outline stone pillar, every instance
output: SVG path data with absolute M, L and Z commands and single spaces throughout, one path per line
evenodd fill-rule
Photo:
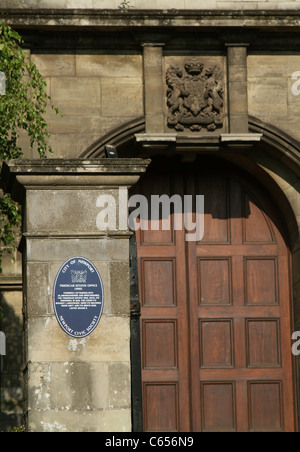
M 164 133 L 164 100 L 165 98 L 163 80 L 163 48 L 164 44 L 158 43 L 143 43 L 144 79 L 145 119 L 146 123 L 146 134 L 151 134 Z
M 146 171 L 149 161 L 138 159 L 103 159 L 94 161 L 74 160 L 22 160 L 5 163 L 2 172 L 2 184 L 24 208 L 22 249 L 23 257 L 25 344 L 25 412 L 28 430 L 34 432 L 70 432 L 131 431 L 130 338 L 129 244 L 130 232 L 124 226 L 124 218 L 121 231 L 119 227 L 119 208 L 126 212 L 128 189 L 138 181 L 141 174 Z M 104 287 L 104 311 L 97 328 L 87 337 L 80 339 L 73 338 L 66 334 L 60 326 L 54 313 L 52 295 L 56 276 L 63 263 L 75 256 L 80 256 L 92 261 L 100 274 Z M 117 203 L 117 226 L 100 231 L 97 217 L 101 209 L 97 201 L 102 194 L 111 196 Z M 119 205 L 119 187 L 123 187 L 121 205 Z
M 244 134 L 249 132 L 248 121 L 248 105 L 247 82 L 247 44 L 237 44 L 229 43 L 231 44 L 226 44 L 227 48 L 228 95 L 229 107 L 229 129 L 231 134 L 242 133 Z

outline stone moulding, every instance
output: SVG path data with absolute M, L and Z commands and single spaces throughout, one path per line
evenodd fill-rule
M 50 187 L 63 190 L 78 187 L 81 189 L 90 189 L 108 186 L 113 187 L 134 185 L 138 181 L 141 174 L 145 172 L 151 160 L 139 159 L 96 159 L 90 160 L 82 159 L 62 160 L 64 159 L 32 160 L 20 159 L 10 161 L 3 164 L 0 180 L 0 187 L 7 192 L 11 193 L 14 200 L 20 203 L 24 200 L 25 190 L 38 188 L 47 190 Z
M 145 118 L 146 117 L 142 116 L 137 118 L 119 126 L 110 131 L 99 139 L 94 143 L 87 148 L 80 156 L 81 158 L 90 159 L 104 157 L 105 153 L 105 145 L 109 144 L 114 146 L 118 149 L 123 146 L 127 146 L 130 142 L 134 146 L 136 134 L 145 134 Z
M 163 28 L 182 27 L 257 27 L 271 28 L 275 26 L 295 31 L 295 27 L 300 27 L 300 8 L 276 10 L 269 9 L 253 10 L 165 10 L 141 10 L 135 9 L 125 10 L 77 9 L 65 8 L 59 9 L 43 8 L 4 8 L 6 23 L 24 28 L 67 27 L 97 27 L 118 28 L 147 27 L 159 26 Z
M 145 134 L 145 117 L 139 117 L 134 120 L 123 124 L 106 134 L 90 146 L 82 153 L 81 157 L 85 159 L 98 159 L 104 156 L 104 146 L 107 144 L 113 144 L 117 149 L 129 146 L 132 151 L 132 155 L 136 156 L 138 153 L 134 146 L 138 136 L 138 144 L 142 145 L 144 144 L 148 146 L 151 142 L 156 144 L 165 146 L 167 144 L 166 140 L 160 141 L 161 136 L 156 134 Z M 255 117 L 249 116 L 249 133 L 261 135 L 260 141 L 263 146 L 267 146 L 271 153 L 275 151 L 279 154 L 281 159 L 285 160 L 287 165 L 300 174 L 300 142 L 294 139 L 283 131 L 272 125 L 264 122 Z M 183 134 L 170 134 L 170 144 L 175 144 L 184 147 L 195 147 L 196 150 L 214 147 L 219 151 L 220 143 L 223 147 L 230 139 L 226 138 L 222 140 L 219 135 L 209 137 L 205 136 L 198 136 L 198 134 L 186 136 Z M 166 138 L 169 134 L 164 134 Z

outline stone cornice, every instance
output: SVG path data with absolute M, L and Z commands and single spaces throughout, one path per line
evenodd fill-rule
M 146 170 L 151 160 L 138 159 L 99 159 L 91 160 L 79 159 L 65 160 L 61 159 L 31 160 L 15 160 L 4 162 L 2 169 L 0 180 L 0 186 L 7 192 L 11 193 L 14 200 L 22 204 L 26 190 L 47 190 L 51 188 L 57 190 L 81 189 L 79 190 L 96 189 L 102 187 L 113 188 L 121 186 L 125 186 L 130 187 L 135 184 Z
M 300 9 L 288 10 L 167 10 L 139 10 L 135 9 L 125 10 L 75 9 L 18 9 L 3 9 L 3 20 L 14 27 L 34 29 L 41 28 L 75 29 L 79 28 L 112 30 L 117 29 L 160 27 L 164 29 L 173 28 L 190 28 L 235 27 L 269 29 L 275 27 L 284 30 L 294 30 L 300 26 Z

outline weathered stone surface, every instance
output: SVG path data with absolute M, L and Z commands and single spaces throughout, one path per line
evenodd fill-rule
M 19 0 L 3 0 L 2 9 L 9 8 L 74 8 L 78 9 L 93 8 L 107 9 L 114 8 L 119 8 L 122 4 L 122 0 Z M 278 0 L 255 0 L 243 2 L 239 0 L 210 0 L 209 9 L 242 9 L 275 8 L 279 9 L 286 8 L 300 8 L 296 0 L 292 0 L 285 2 Z M 130 6 L 135 8 L 146 9 L 207 9 L 208 5 L 206 0 L 173 0 L 171 5 L 169 0 L 130 0 Z
M 30 280 L 30 284 L 27 288 L 27 296 L 31 303 L 27 305 L 27 309 L 26 314 L 29 316 L 46 316 L 52 314 L 52 306 L 51 299 L 49 296 L 49 290 L 50 292 L 48 273 L 49 275 L 49 265 L 46 263 L 28 263 L 26 271 L 28 280 Z
M 278 54 L 280 55 L 254 55 L 250 54 L 248 58 L 248 83 L 249 105 L 249 113 L 268 123 L 272 124 L 299 140 L 300 134 L 298 124 L 296 119 L 300 110 L 300 93 L 297 87 L 299 78 L 296 74 L 298 73 L 300 65 L 300 59 L 298 55 Z
M 75 192 L 72 190 L 34 190 L 30 190 L 27 195 L 28 214 L 26 224 L 26 230 L 31 232 L 35 231 L 40 233 L 47 232 L 51 233 L 67 231 L 69 234 L 82 232 L 89 233 L 95 233 L 99 232 L 96 221 L 98 213 L 102 210 L 97 205 L 98 198 L 103 195 L 103 191 L 99 190 L 88 191 L 86 190 L 78 190 Z M 116 200 L 116 205 L 118 209 L 118 200 L 119 190 L 108 190 L 104 193 Z
M 67 115 L 84 117 L 87 116 L 99 116 L 101 103 L 100 80 L 96 78 L 82 77 L 55 77 L 51 79 L 51 94 L 52 102 L 59 108 L 60 112 L 63 116 Z
M 129 362 L 129 348 L 130 342 L 129 319 L 125 317 L 104 316 L 103 315 L 98 326 L 94 332 L 86 338 L 80 339 L 74 339 L 66 335 L 60 327 L 55 317 L 38 317 L 28 320 L 26 324 L 26 329 L 29 342 L 28 349 L 28 359 L 32 362 L 52 362 L 54 361 L 67 362 L 76 360 L 90 362 Z M 39 348 L 36 344 L 40 344 Z
M 131 411 L 127 409 L 120 409 L 118 410 L 109 410 L 80 412 L 71 411 L 43 412 L 45 411 L 30 412 L 28 418 L 30 427 L 29 431 L 36 432 L 119 432 L 130 432 L 132 427 L 128 428 L 128 425 L 131 425 Z
M 141 79 L 129 78 L 121 78 L 109 79 L 103 78 L 101 81 L 102 98 L 101 109 L 101 113 L 103 117 L 108 117 L 121 116 L 134 118 L 143 114 L 143 87 Z
M 97 204 L 98 197 L 104 194 L 115 201 L 114 206 L 119 210 L 119 190 L 116 186 L 118 177 L 126 192 L 125 205 L 127 200 L 127 190 L 147 167 L 147 161 L 122 160 L 94 162 L 52 160 L 41 162 L 12 162 L 6 166 L 5 185 L 12 188 L 16 184 L 16 199 L 26 199 L 26 214 L 24 220 L 24 277 L 25 350 L 26 375 L 25 382 L 25 411 L 29 431 L 131 431 L 130 340 L 129 247 L 128 224 L 124 230 L 120 231 L 118 222 L 115 230 L 98 231 L 96 219 L 101 205 Z M 73 256 L 83 256 L 92 261 L 100 273 L 104 286 L 104 311 L 97 328 L 86 338 L 75 339 L 65 333 L 55 318 L 52 299 L 55 279 L 62 264 Z M 24 183 L 23 190 L 18 184 Z
M 55 157 L 77 157 L 101 135 L 106 133 L 113 127 L 143 114 L 142 61 L 142 54 L 134 51 L 124 53 L 114 52 L 108 55 L 100 51 L 83 51 L 79 50 L 65 51 L 58 54 L 48 53 L 44 50 L 32 53 L 31 58 L 47 82 L 47 91 L 51 98 L 53 104 L 59 108 L 60 115 L 58 117 L 49 107 L 46 116 L 51 135 L 50 142 L 55 153 Z
M 229 109 L 229 127 L 230 133 L 248 133 L 248 103 L 247 80 L 247 46 L 237 45 L 239 44 L 233 45 L 228 44 L 227 50 L 228 72 L 228 87 Z
M 160 133 L 164 131 L 164 108 L 163 101 L 164 97 L 163 86 L 163 76 L 162 72 L 163 62 L 163 44 L 158 45 L 145 43 L 143 47 L 144 83 L 145 109 L 146 133 Z
M 76 55 L 76 75 L 80 77 L 103 77 L 112 79 L 117 78 L 134 78 L 141 79 L 142 75 L 142 55 L 132 52 L 123 53 L 121 49 L 119 52 L 113 52 L 113 54 L 106 54 L 103 52 L 91 51 L 87 53 L 83 51 L 78 52 Z
M 76 71 L 75 58 L 75 54 L 73 53 L 58 54 L 40 53 L 32 53 L 31 59 L 38 67 L 40 72 L 43 77 L 62 77 L 75 76 Z
M 122 363 L 112 363 L 109 367 L 109 399 L 110 407 L 114 409 L 122 408 L 125 409 L 131 404 L 130 395 L 130 386 L 131 382 L 130 375 L 131 372 L 130 363 L 126 364 Z M 125 387 L 128 390 L 124 390 Z
M 36 8 L 37 4 L 24 10 L 24 4 L 19 8 L 11 9 L 7 11 L 6 21 L 15 27 L 31 28 L 33 21 L 36 28 L 54 26 L 58 28 L 69 27 L 85 27 L 96 28 L 103 27 L 107 30 L 124 29 L 132 29 L 132 27 L 156 27 L 171 28 L 175 27 L 197 29 L 201 27 L 262 27 L 271 29 L 277 27 L 284 29 L 299 27 L 299 6 L 296 1 L 279 3 L 268 2 L 254 2 L 246 1 L 242 3 L 237 0 L 235 2 L 223 3 L 219 2 L 216 8 L 209 9 L 205 8 L 195 9 L 162 9 L 158 7 L 146 9 L 127 8 L 114 8 L 109 10 L 98 8 L 79 9 L 69 8 L 47 8 L 39 14 L 45 8 Z M 226 7 L 220 8 L 222 4 Z
M 113 262 L 110 264 L 111 298 L 111 306 L 112 314 L 117 315 L 127 315 L 129 307 L 128 304 L 128 300 L 130 299 L 129 292 L 129 271 L 128 264 L 125 260 L 125 262 Z
M 99 261 L 100 257 L 102 262 L 116 262 L 120 261 L 127 262 L 129 253 L 128 244 L 124 241 L 117 238 L 113 238 L 109 239 L 108 237 L 96 238 L 79 238 L 72 243 L 68 238 L 49 237 L 49 239 L 41 237 L 40 240 L 33 239 L 28 241 L 28 258 L 29 262 L 53 262 L 55 266 L 54 272 L 58 271 L 62 263 L 67 260 L 74 250 L 74 243 L 76 247 L 80 242 L 80 249 L 83 254 L 90 256 L 91 261 Z

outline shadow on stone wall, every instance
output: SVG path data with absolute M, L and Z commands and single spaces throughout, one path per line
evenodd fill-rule
M 20 293 L 4 292 L 0 293 L 0 305 L 3 310 L 3 317 L 0 321 L 0 330 L 4 332 L 6 336 L 6 355 L 3 359 L 3 370 L 0 374 L 0 431 L 8 431 L 15 427 L 23 424 L 23 376 L 22 372 L 23 364 L 23 327 L 21 319 L 16 313 L 14 299 L 20 298 Z

